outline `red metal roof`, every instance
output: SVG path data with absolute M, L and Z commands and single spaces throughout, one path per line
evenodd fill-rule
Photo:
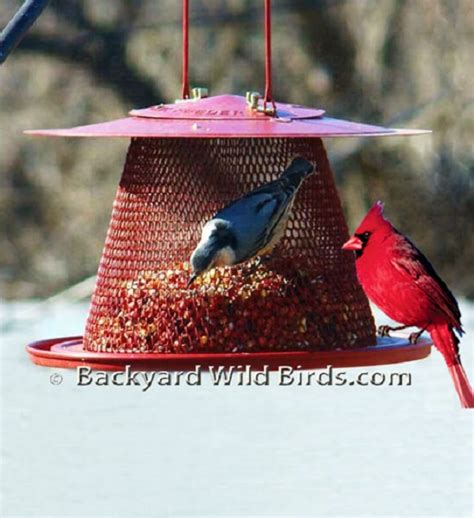
M 232 95 L 221 95 L 197 100 L 180 101 L 173 104 L 160 105 L 138 110 L 132 110 L 129 117 L 102 123 L 63 129 L 50 129 L 30 130 L 25 133 L 36 135 L 74 137 L 174 137 L 195 138 L 294 137 L 338 137 L 416 135 L 430 132 L 425 130 L 395 129 L 336 119 L 324 116 L 324 110 L 311 108 L 292 104 L 276 103 L 277 111 L 275 116 L 252 110 L 244 97 Z

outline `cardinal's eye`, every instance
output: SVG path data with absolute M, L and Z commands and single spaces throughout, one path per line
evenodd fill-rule
M 362 242 L 364 246 L 366 245 L 368 241 L 370 236 L 371 236 L 371 232 L 368 232 L 367 230 L 367 232 L 356 234 L 356 238 L 357 236 Z

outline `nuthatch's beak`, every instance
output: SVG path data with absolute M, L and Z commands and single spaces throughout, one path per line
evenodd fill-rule
M 198 276 L 198 274 L 197 273 L 193 273 L 190 278 L 187 284 L 188 289 L 194 281 Z
M 362 250 L 363 246 L 361 239 L 355 236 L 352 236 L 348 241 L 343 244 L 342 249 L 345 250 Z

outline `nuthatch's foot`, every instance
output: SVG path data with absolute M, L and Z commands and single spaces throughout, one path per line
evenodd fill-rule
M 272 255 L 268 254 L 264 254 L 266 255 L 260 255 L 255 258 L 252 265 L 252 271 L 254 272 L 267 263 L 272 259 Z
M 258 264 L 259 266 L 272 261 L 273 257 L 274 257 L 272 253 L 268 253 L 263 255 L 258 256 Z
M 412 344 L 416 344 L 418 340 L 424 331 L 424 329 L 423 329 L 418 332 L 411 333 L 409 336 L 409 343 Z

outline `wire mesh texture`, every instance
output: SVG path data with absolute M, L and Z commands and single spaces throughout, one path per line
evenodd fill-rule
M 320 138 L 211 138 L 195 139 L 173 138 L 132 138 L 116 197 L 85 331 L 84 346 L 87 351 L 175 353 L 347 349 L 375 344 L 375 328 L 368 302 L 357 280 L 352 254 L 342 251 L 341 246 L 349 236 L 330 166 Z M 187 287 L 190 274 L 189 258 L 200 237 L 203 224 L 229 202 L 260 185 L 277 178 L 294 156 L 302 156 L 316 164 L 317 173 L 306 179 L 296 198 L 285 236 L 268 257 L 236 266 L 211 270 Z

